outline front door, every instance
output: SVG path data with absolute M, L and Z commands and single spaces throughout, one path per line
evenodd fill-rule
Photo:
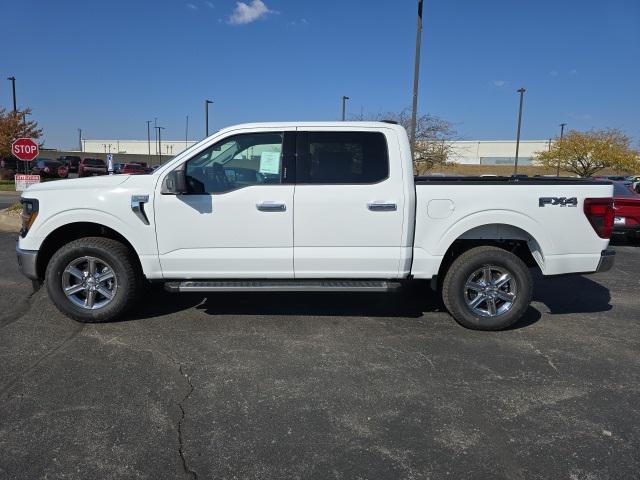
M 293 185 L 284 184 L 283 167 L 283 147 L 286 138 L 293 138 L 294 132 L 253 131 L 229 136 L 193 156 L 184 166 L 186 175 L 188 194 L 178 195 L 156 195 L 154 204 L 159 255 L 164 279 L 196 278 L 293 278 Z

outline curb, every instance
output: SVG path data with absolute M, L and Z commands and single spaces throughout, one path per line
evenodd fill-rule
M 21 221 L 20 217 L 13 216 L 6 213 L 2 210 L 0 210 L 0 232 L 8 232 L 19 233 L 21 226 Z

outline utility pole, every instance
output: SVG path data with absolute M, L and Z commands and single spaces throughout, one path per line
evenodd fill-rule
M 15 75 L 10 77 L 7 77 L 7 81 L 8 80 L 12 82 L 13 103 L 13 109 L 14 115 L 17 111 L 16 90 L 15 84 L 16 80 L 16 79 Z
M 519 149 L 521 129 L 521 125 L 523 106 L 523 97 L 526 90 L 525 88 L 521 88 L 516 91 L 520 94 L 519 110 L 517 132 L 516 147 L 515 158 L 514 171 L 514 175 L 517 174 L 519 153 Z
M 417 109 L 419 74 L 422 28 L 423 4 L 423 0 L 418 0 L 418 13 L 417 18 L 416 41 L 415 53 L 414 74 L 413 88 L 412 113 L 410 131 L 410 143 L 412 155 L 413 155 L 415 143 L 416 135 Z
M 206 132 L 205 138 L 209 136 L 209 104 L 213 104 L 213 101 L 207 99 L 206 101 L 205 99 L 205 134 Z
M 185 139 L 185 149 L 187 148 L 188 140 L 189 119 L 189 118 L 188 114 L 186 117 L 186 122 Z
M 342 96 L 342 121 L 345 121 L 346 117 L 346 101 L 350 99 L 348 96 Z
M 159 156 L 159 161 L 160 165 L 162 165 L 162 161 L 161 142 L 161 130 L 165 129 L 163 128 L 165 127 L 157 126 L 156 127 L 158 140 Z
M 559 126 L 561 127 L 560 138 L 560 144 L 562 143 L 563 137 L 564 127 L 568 124 L 566 123 L 561 123 Z M 560 175 L 560 158 L 558 158 L 557 169 L 557 175 L 555 176 L 559 177 Z
M 82 138 L 82 129 L 80 128 L 78 128 L 79 138 L 79 151 L 81 152 L 83 151 Z
M 150 139 L 150 123 L 153 121 L 146 121 L 147 126 L 148 142 L 148 160 L 150 163 L 151 158 Z

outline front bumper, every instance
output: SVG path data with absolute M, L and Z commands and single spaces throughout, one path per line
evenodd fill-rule
M 38 250 L 24 250 L 16 246 L 16 252 L 19 266 L 22 273 L 28 278 L 32 280 L 38 280 L 37 267 L 37 258 Z
M 613 250 L 605 250 L 601 252 L 601 257 L 597 267 L 597 272 L 605 272 L 610 270 L 613 266 L 615 258 L 616 252 Z

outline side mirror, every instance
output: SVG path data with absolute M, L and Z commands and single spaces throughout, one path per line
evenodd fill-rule
M 164 180 L 162 185 L 161 194 L 168 195 L 174 195 L 183 194 L 187 193 L 187 189 L 185 171 L 182 169 L 177 169 L 168 173 Z

